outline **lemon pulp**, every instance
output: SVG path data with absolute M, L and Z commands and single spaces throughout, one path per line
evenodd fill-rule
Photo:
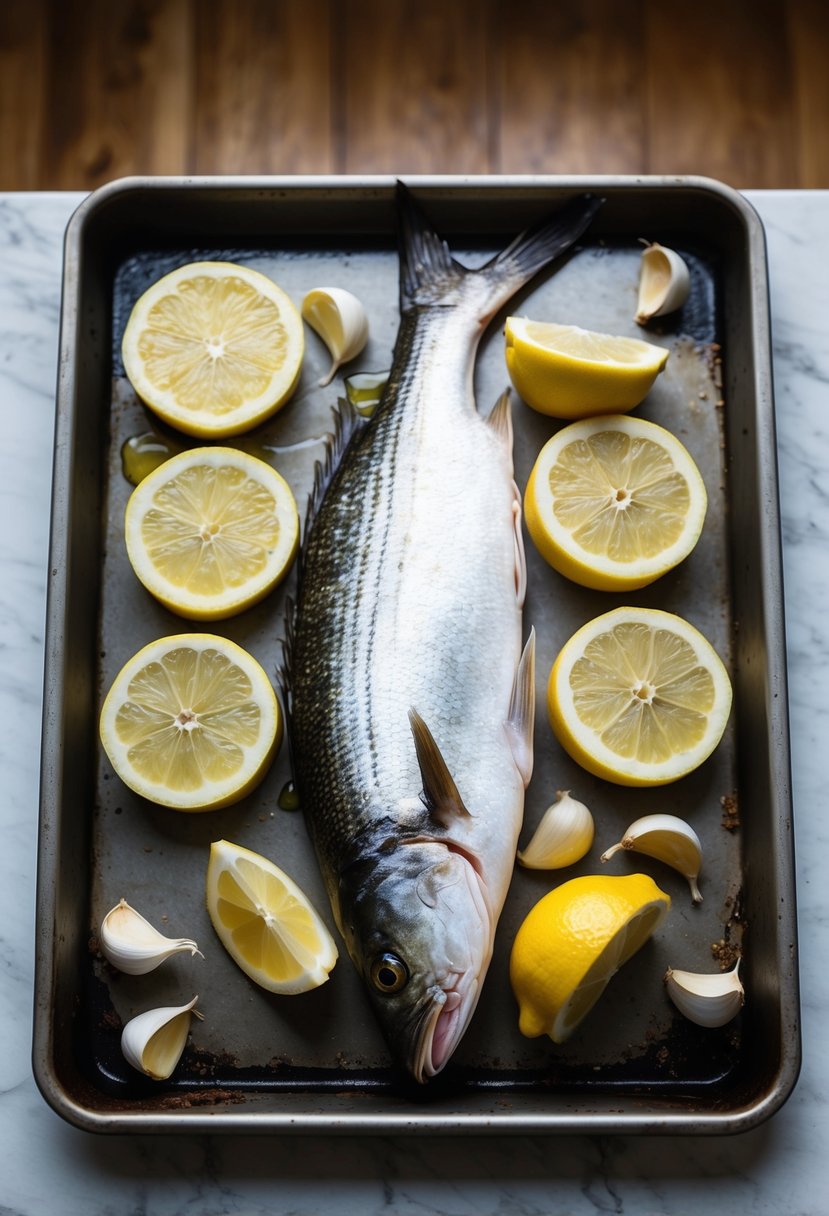
M 128 556 L 138 578 L 168 608 L 191 619 L 220 619 L 236 614 L 263 599 L 286 574 L 297 552 L 299 541 L 299 518 L 293 494 L 284 479 L 265 462 L 234 449 L 217 447 L 188 451 L 175 456 L 144 478 L 132 494 L 126 511 L 125 532 Z
M 578 421 L 562 429 L 543 446 L 531 473 L 524 497 L 528 530 L 541 555 L 559 572 L 582 585 L 602 590 L 626 590 L 644 586 L 674 567 L 690 553 L 702 532 L 707 506 L 707 493 L 697 466 L 681 442 L 667 430 L 645 420 L 620 414 Z
M 241 433 L 270 416 L 289 398 L 298 381 L 304 350 L 304 337 L 300 315 L 288 296 L 271 279 L 247 267 L 223 262 L 197 262 L 180 267 L 153 284 L 135 303 L 124 334 L 122 351 L 126 372 L 138 395 L 164 420 L 193 436 L 218 437 Z
M 337 958 L 336 946 L 324 923 L 306 896 L 292 879 L 268 859 L 241 846 L 220 839 L 212 844 L 207 876 L 207 907 L 213 926 L 229 954 L 249 977 L 270 991 L 288 994 L 305 992 L 324 983 Z
M 728 673 L 708 640 L 683 618 L 657 610 L 627 607 L 603 615 L 586 624 L 564 645 L 550 673 L 547 696 L 551 725 L 562 746 L 585 769 L 605 779 L 628 785 L 656 785 L 676 780 L 701 764 L 719 743 L 730 713 L 732 694 Z
M 100 726 L 102 744 L 116 772 L 131 789 L 154 802 L 183 810 L 204 810 L 224 806 L 241 798 L 261 781 L 281 740 L 282 726 L 277 700 L 265 672 L 253 657 L 229 640 L 204 633 L 162 638 L 142 649 L 120 670 L 103 704 Z

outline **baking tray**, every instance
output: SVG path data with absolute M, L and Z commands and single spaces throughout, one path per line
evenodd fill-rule
M 345 951 L 328 984 L 300 998 L 276 998 L 252 985 L 222 951 L 204 910 L 204 877 L 210 840 L 225 837 L 265 853 L 293 875 L 331 920 L 301 816 L 279 809 L 280 794 L 290 777 L 286 748 L 259 790 L 234 808 L 183 816 L 135 798 L 112 773 L 98 743 L 97 718 L 103 694 L 123 662 L 148 640 L 189 627 L 150 599 L 130 572 L 123 545 L 123 510 L 131 488 L 122 471 L 123 443 L 149 430 L 171 444 L 177 438 L 154 422 L 124 379 L 119 343 L 131 305 L 148 283 L 178 264 L 206 256 L 242 261 L 271 274 L 296 301 L 322 282 L 345 285 L 366 301 L 371 343 L 349 371 L 386 369 L 398 323 L 394 180 L 381 178 L 126 179 L 91 194 L 69 223 L 65 248 L 46 649 L 38 883 L 34 1071 L 46 1100 L 69 1121 L 93 1131 L 732 1132 L 753 1127 L 780 1106 L 795 1084 L 800 1062 L 795 905 L 780 544 L 764 236 L 756 215 L 742 197 L 714 181 L 691 178 L 409 178 L 407 182 L 460 260 L 478 264 L 551 207 L 583 189 L 603 194 L 606 202 L 575 254 L 530 285 L 508 310 L 631 335 L 642 237 L 680 249 L 691 267 L 692 291 L 681 313 L 650 326 L 650 338 L 671 348 L 670 364 L 638 412 L 677 432 L 702 469 L 711 502 L 704 533 L 692 556 L 650 588 L 620 596 L 577 588 L 546 567 L 528 541 L 529 585 L 526 619 L 538 628 L 537 764 L 527 801 L 524 842 L 557 788 L 570 788 L 595 811 L 598 837 L 587 859 L 562 874 L 516 873 L 497 935 L 495 956 L 473 1024 L 447 1070 L 424 1090 L 411 1087 L 394 1071 Z M 675 785 L 653 790 L 624 790 L 585 775 L 556 745 L 545 719 L 543 688 L 556 650 L 582 622 L 625 601 L 681 612 L 708 636 L 731 669 L 735 708 L 721 747 L 700 769 Z M 608 872 L 649 872 L 674 900 L 666 924 L 613 981 L 597 1007 L 565 1046 L 521 1038 L 507 976 L 508 951 L 518 923 L 537 898 L 561 879 L 600 868 L 597 858 L 637 815 L 659 810 L 687 817 L 703 840 L 703 905 L 692 907 L 684 879 L 649 858 L 615 858 Z M 301 507 L 343 382 L 315 386 L 328 358 L 311 332 L 297 396 L 270 423 L 235 442 L 271 460 L 291 481 Z M 173 960 L 148 977 L 120 976 L 101 961 L 95 935 L 103 913 L 123 896 L 171 934 L 197 937 L 206 958 Z M 203 1015 L 170 1082 L 153 1083 L 131 1071 L 118 1052 L 120 1022 L 142 1009 L 186 1001 L 198 991 Z M 665 966 L 711 971 L 740 952 L 748 1001 L 735 1023 L 708 1031 L 682 1020 L 664 996 Z M 276 676 L 283 630 L 283 592 L 214 630 L 241 642 Z M 485 335 L 475 371 L 479 406 L 488 410 L 506 383 L 500 315 Z M 515 403 L 516 476 L 522 487 L 538 449 L 559 424 Z

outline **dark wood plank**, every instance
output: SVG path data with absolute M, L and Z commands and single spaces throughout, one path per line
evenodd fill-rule
M 798 168 L 797 185 L 803 188 L 829 188 L 829 11 L 824 0 L 790 0 L 787 11 L 794 92 L 794 115 L 797 138 L 796 147 Z
M 490 152 L 490 117 L 488 109 L 487 33 L 489 5 L 486 0 L 342 0 L 342 68 L 337 94 L 343 99 L 338 166 L 348 172 L 485 172 L 492 167 Z
M 667 4 L 662 0 L 648 0 L 648 118 L 650 133 L 649 170 L 656 173 L 703 173 L 742 188 L 796 186 L 795 136 L 792 113 L 793 94 L 784 0 L 755 0 L 751 3 L 696 0 L 692 6 Z
M 194 143 L 194 170 L 200 173 L 322 173 L 334 170 L 331 122 L 331 41 L 329 0 L 208 0 L 199 6 L 196 30 L 196 89 Z
M 39 186 L 40 140 L 45 107 L 46 17 L 43 0 L 1 0 L 0 5 L 0 189 L 35 189 Z
M 109 0 L 53 0 L 50 6 L 49 71 L 40 178 L 41 187 L 52 189 L 88 189 L 126 173 L 179 173 L 187 159 L 191 97 L 190 40 L 191 0 L 132 0 L 127 4 L 114 4 Z
M 514 0 L 512 4 L 499 6 L 493 47 L 496 63 L 498 109 L 498 169 L 507 172 L 586 173 L 642 172 L 646 159 L 645 124 L 642 82 L 642 6 L 638 3 L 620 3 L 616 0 L 568 0 L 558 4 L 543 0 Z

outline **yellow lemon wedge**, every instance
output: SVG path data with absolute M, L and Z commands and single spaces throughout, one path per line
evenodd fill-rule
M 707 509 L 707 493 L 697 466 L 681 442 L 667 430 L 640 418 L 620 414 L 581 420 L 564 427 L 543 446 L 531 473 L 524 497 L 526 526 L 539 552 L 555 570 L 579 584 L 599 590 L 618 591 L 642 587 L 669 571 L 690 553 L 700 536 Z
M 207 447 L 179 453 L 144 478 L 132 493 L 126 509 L 125 538 L 130 564 L 143 585 L 169 609 L 190 619 L 207 620 L 231 617 L 258 602 L 282 580 L 294 559 L 299 545 L 299 516 L 292 491 L 280 474 L 262 460 L 231 448 Z
M 225 948 L 240 968 L 256 983 L 272 992 L 293 995 L 309 991 L 325 982 L 337 960 L 338 952 L 331 934 L 306 896 L 292 879 L 268 859 L 248 849 L 220 839 L 211 845 L 206 888 L 207 909 L 215 930 Z
M 643 873 L 619 876 L 584 876 L 569 880 L 548 893 L 528 913 L 517 932 L 510 956 L 510 982 L 520 1010 L 519 1029 L 527 1038 L 547 1034 L 556 1043 L 564 1043 L 597 1002 L 614 974 L 641 948 L 668 913 L 671 898 Z
M 627 412 L 642 401 L 667 363 L 670 351 L 637 338 L 613 336 L 583 329 L 577 326 L 538 321 L 514 316 L 507 318 L 505 326 L 505 353 L 507 368 L 515 389 L 526 403 L 539 412 L 560 418 L 575 419 L 598 414 Z
M 126 373 L 139 397 L 166 422 L 188 434 L 209 439 L 240 434 L 266 420 L 288 400 L 298 383 L 304 352 L 304 334 L 300 314 L 288 295 L 268 277 L 243 265 L 206 261 L 187 264 L 157 280 L 135 303 L 125 330 L 121 349 Z
M 279 706 L 269 679 L 260 664 L 241 647 L 224 638 L 208 634 L 183 634 L 160 638 L 141 649 L 119 672 L 105 698 L 100 717 L 100 739 L 114 770 L 131 790 L 156 803 L 183 811 L 202 811 L 220 808 L 241 799 L 261 782 L 281 741 L 283 727 Z
M 623 607 L 597 617 L 578 630 L 563 647 L 553 665 L 547 687 L 548 712 L 553 730 L 564 749 L 586 770 L 606 780 L 627 786 L 653 786 L 675 781 L 698 767 L 719 744 L 729 716 L 733 695 L 726 668 L 706 638 L 688 622 L 673 614 L 649 608 Z

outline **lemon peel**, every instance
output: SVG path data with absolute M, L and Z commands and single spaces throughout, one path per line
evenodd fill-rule
M 304 892 L 287 874 L 266 857 L 226 840 L 211 843 L 206 883 L 206 903 L 211 922 L 224 947 L 240 968 L 256 983 L 272 992 L 290 995 L 306 992 L 326 982 L 338 956 L 337 948 L 329 931 Z
M 666 916 L 672 901 L 649 877 L 641 873 L 621 876 L 586 875 L 567 881 L 544 896 L 531 909 L 518 929 L 510 955 L 510 982 L 519 1007 L 519 1031 L 529 1038 L 547 1034 L 556 1043 L 564 1042 L 592 1009 L 615 973 L 643 945 Z
M 578 327 L 511 316 L 505 322 L 505 355 L 508 372 L 515 388 L 526 404 L 539 412 L 559 418 L 574 419 L 592 415 L 625 412 L 640 404 L 667 363 L 670 351 L 641 339 L 603 334 Z

